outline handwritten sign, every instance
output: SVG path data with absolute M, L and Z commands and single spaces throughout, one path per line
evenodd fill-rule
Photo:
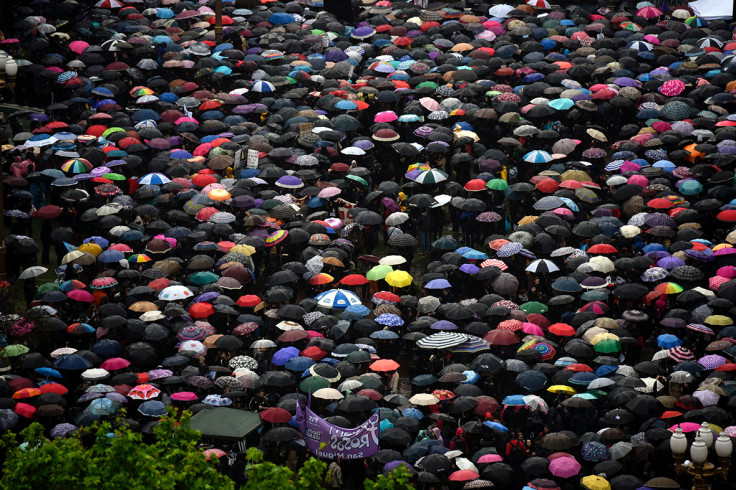
M 259 152 L 256 150 L 248 150 L 247 157 L 247 168 L 257 168 L 258 166 L 259 156 Z

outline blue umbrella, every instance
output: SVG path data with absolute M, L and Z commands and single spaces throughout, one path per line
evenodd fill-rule
M 106 398 L 99 398 L 92 401 L 89 406 L 85 410 L 85 412 L 95 415 L 101 416 L 104 415 L 110 415 L 116 412 L 119 406 L 117 403 L 110 399 Z
M 269 22 L 272 24 L 287 24 L 295 22 L 295 18 L 291 15 L 283 12 L 276 12 L 269 17 Z
M 102 339 L 95 343 L 92 348 L 93 352 L 94 352 L 102 356 L 113 356 L 118 354 L 122 351 L 122 347 L 118 341 L 110 339 Z
M 400 338 L 398 334 L 389 330 L 379 330 L 370 334 L 370 337 L 374 339 L 389 340 L 396 339 Z
M 508 428 L 507 428 L 503 425 L 502 424 L 495 421 L 491 421 L 490 420 L 483 422 L 483 426 L 484 425 L 494 430 L 504 433 L 508 432 Z
M 504 405 L 515 406 L 524 406 L 525 404 L 523 395 L 509 395 L 504 398 L 502 402 Z
M 160 417 L 167 414 L 166 407 L 164 403 L 158 400 L 148 400 L 142 404 L 138 409 L 139 412 L 144 415 L 154 417 Z
M 397 315 L 388 313 L 384 313 L 375 318 L 376 322 L 382 325 L 389 326 L 402 326 L 405 322 Z
M 411 384 L 422 387 L 424 386 L 428 386 L 438 381 L 436 377 L 430 374 L 423 374 L 413 378 L 411 381 Z
M 171 9 L 167 8 L 158 8 L 156 13 L 156 17 L 160 19 L 171 19 L 175 17 L 175 13 Z
M 57 370 L 47 367 L 40 367 L 33 370 L 39 374 L 48 378 L 48 377 L 52 377 L 60 379 L 64 377 Z
M 302 372 L 306 370 L 310 367 L 316 363 L 313 359 L 306 357 L 298 356 L 290 359 L 285 363 L 284 367 L 288 370 L 298 372 Z
M 410 407 L 403 410 L 402 413 L 403 416 L 408 417 L 414 418 L 418 420 L 422 420 L 424 417 L 423 413 L 418 409 L 416 408 Z
M 682 341 L 677 336 L 670 334 L 662 334 L 657 337 L 657 345 L 665 349 L 670 349 L 682 345 Z
M 352 305 L 345 309 L 338 317 L 348 320 L 354 320 L 362 318 L 370 314 L 371 310 L 367 307 L 361 304 L 357 305 Z
M 97 258 L 98 262 L 103 263 L 116 263 L 126 258 L 123 253 L 117 250 L 110 249 L 102 252 Z
M 542 372 L 531 370 L 527 370 L 520 373 L 516 378 L 516 383 L 521 387 L 531 392 L 538 391 L 544 388 L 548 381 L 546 376 Z
M 586 386 L 594 380 L 598 378 L 594 373 L 588 372 L 577 372 L 568 379 L 569 383 L 577 385 Z
M 595 376 L 601 377 L 606 376 L 613 373 L 617 371 L 618 367 L 617 365 L 602 365 L 597 368 L 594 372 Z
M 93 365 L 89 361 L 82 357 L 76 354 L 69 354 L 67 355 L 63 355 L 59 357 L 55 360 L 53 364 L 57 369 L 68 370 L 81 370 L 90 368 Z
M 294 347 L 287 347 L 275 352 L 272 359 L 272 363 L 277 366 L 281 366 L 285 365 L 287 361 L 299 355 L 299 350 Z

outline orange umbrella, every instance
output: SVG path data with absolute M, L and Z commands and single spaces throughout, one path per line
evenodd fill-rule
M 369 367 L 372 371 L 384 372 L 393 371 L 399 368 L 401 366 L 396 361 L 389 359 L 383 359 L 373 362 Z

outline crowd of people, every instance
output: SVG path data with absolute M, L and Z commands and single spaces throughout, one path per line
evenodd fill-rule
M 0 44 L 5 99 L 34 108 L 10 113 L 2 140 L 5 280 L 1 285 L 0 431 L 19 431 L 37 421 L 51 438 L 69 437 L 101 419 L 120 419 L 148 437 L 160 416 L 227 407 L 259 414 L 262 423 L 242 441 L 205 436 L 202 447 L 237 484 L 245 481 L 243 448 L 258 445 L 271 460 L 297 470 L 309 455 L 295 413 L 305 405 L 336 427 L 355 428 L 380 412 L 380 451 L 368 458 L 330 460 L 327 487 L 361 489 L 363 480 L 404 465 L 417 487 L 622 490 L 690 487 L 704 456 L 719 469 L 707 479 L 714 488 L 733 488 L 729 463 L 736 416 L 736 280 L 736 157 L 736 35 L 730 20 L 703 19 L 689 5 L 619 4 L 550 5 L 546 0 L 510 5 L 461 2 L 453 5 L 364 0 L 359 4 L 313 1 L 224 3 L 220 40 L 213 1 L 37 1 L 13 9 L 11 27 Z

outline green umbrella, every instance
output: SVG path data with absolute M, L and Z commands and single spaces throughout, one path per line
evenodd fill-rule
M 538 302 L 533 301 L 529 302 L 523 304 L 519 306 L 520 309 L 528 314 L 534 313 L 538 314 L 542 314 L 548 312 L 548 308 L 545 304 Z
M 117 173 L 110 172 L 103 175 L 103 177 L 108 179 L 111 180 L 122 181 L 127 179 L 124 175 Z
M 491 190 L 500 191 L 504 191 L 509 188 L 508 183 L 503 179 L 497 178 L 499 179 L 493 179 L 487 182 L 486 187 Z
M 216 282 L 219 278 L 219 276 L 211 272 L 207 271 L 203 271 L 192 274 L 189 278 L 189 282 L 190 282 L 196 285 L 201 285 L 208 284 Z
M 52 282 L 48 282 L 40 285 L 37 289 L 37 296 L 41 296 L 46 293 L 50 291 L 60 291 L 60 288 L 58 284 Z
M 330 382 L 326 379 L 319 376 L 310 376 L 302 381 L 299 386 L 299 389 L 304 392 L 310 393 L 330 386 Z
M 358 380 L 363 384 L 363 388 L 368 389 L 373 389 L 379 391 L 383 391 L 384 387 L 379 378 L 369 375 L 362 375 Z
M 419 89 L 421 88 L 428 87 L 434 90 L 438 87 L 438 84 L 434 82 L 428 81 L 426 81 L 419 84 L 415 87 L 415 89 Z
M 356 364 L 364 362 L 370 362 L 372 358 L 371 354 L 367 351 L 361 350 L 357 350 L 359 351 L 354 351 L 349 354 L 345 359 L 346 361 L 351 363 Z
M 347 179 L 353 180 L 363 185 L 368 186 L 368 183 L 363 178 L 356 175 L 347 175 Z
M 260 416 L 256 413 L 242 410 L 223 407 L 203 408 L 191 418 L 190 427 L 201 432 L 202 436 L 208 437 L 230 439 L 241 439 L 258 429 L 261 424 Z
M 609 295 L 602 291 L 598 290 L 593 290 L 585 292 L 581 295 L 581 299 L 588 302 L 597 301 L 606 301 L 609 299 Z
M 619 341 L 611 339 L 607 339 L 599 342 L 594 345 L 595 352 L 602 353 L 615 353 L 620 352 L 621 348 Z
M 30 350 L 27 346 L 20 344 L 12 344 L 4 348 L 0 353 L 1 357 L 16 357 L 22 355 L 26 353 Z
M 119 127 L 113 127 L 108 129 L 101 135 L 105 138 L 106 138 L 111 134 L 115 132 L 125 132 L 125 130 L 123 128 Z
M 393 271 L 392 267 L 389 265 L 379 265 L 375 267 L 368 271 L 366 278 L 371 281 L 376 281 L 384 279 L 387 275 L 389 273 Z

